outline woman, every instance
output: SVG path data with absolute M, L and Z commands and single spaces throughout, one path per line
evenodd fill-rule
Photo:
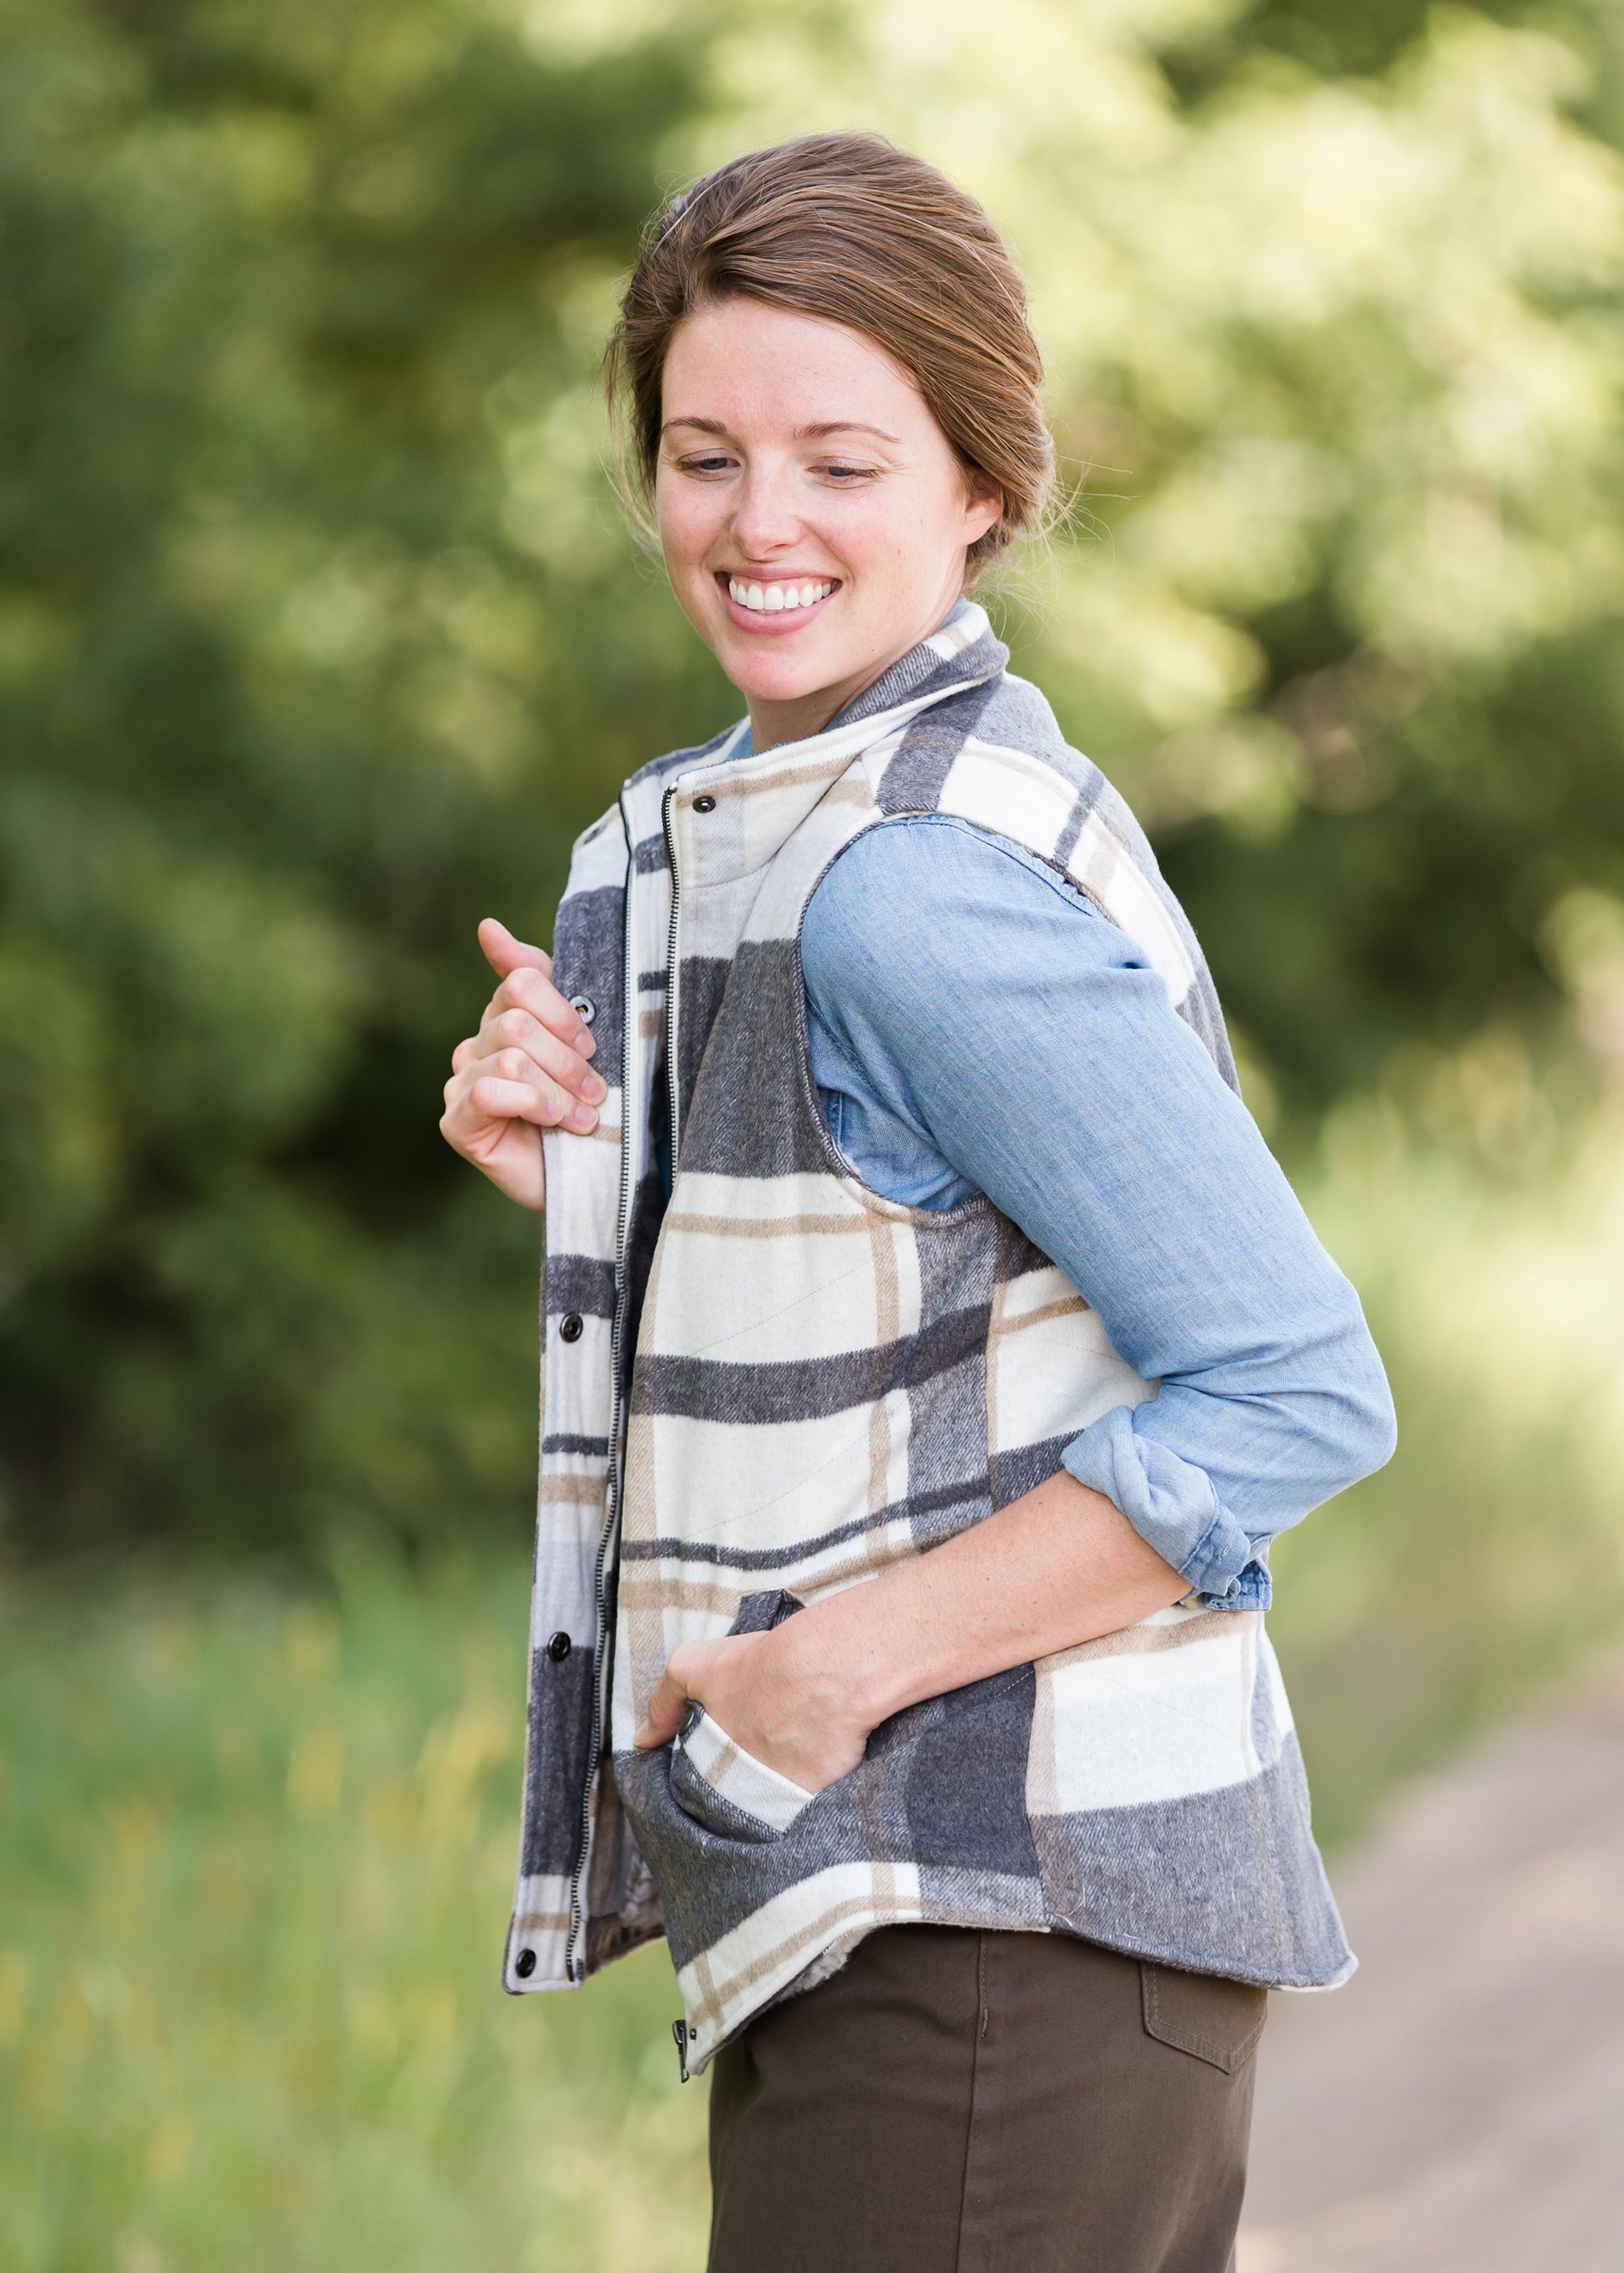
M 566 1986 L 664 1929 L 680 1974 L 685 2067 L 711 2066 L 712 2270 L 1217 2272 L 1230 2262 L 1267 1987 L 1331 1985 L 1352 1968 L 1312 1838 L 1300 1760 L 1263 1623 L 1271 1536 L 1390 1455 L 1392 1407 L 1355 1295 L 1319 1246 L 1243 1106 L 1207 967 L 1132 817 L 1007 660 L 967 588 L 1042 513 L 1051 462 L 1020 279 L 986 214 L 933 169 L 873 137 L 822 137 L 737 160 L 676 202 L 645 244 L 609 352 L 610 383 L 678 603 L 745 698 L 748 719 L 711 743 L 655 761 L 577 844 L 553 964 L 490 922 L 480 937 L 501 982 L 447 1084 L 447 1138 L 546 1225 L 545 1426 L 523 1858 L 507 1967 L 510 1989 Z

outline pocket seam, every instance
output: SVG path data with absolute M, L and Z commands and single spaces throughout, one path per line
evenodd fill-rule
M 1151 1961 L 1140 1961 L 1144 2028 L 1154 2039 L 1202 2060 L 1231 2075 L 1242 2067 L 1258 2044 L 1267 2019 L 1267 1995 L 1258 2020 L 1238 2044 L 1226 2044 L 1162 2011 L 1159 1983 L 1163 1969 Z

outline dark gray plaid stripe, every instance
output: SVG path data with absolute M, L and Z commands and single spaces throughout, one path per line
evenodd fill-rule
M 868 1405 L 897 1390 L 918 1388 L 984 1352 L 990 1316 L 986 1305 L 935 1317 L 921 1332 L 888 1345 L 829 1356 L 756 1365 L 655 1354 L 639 1367 L 634 1405 L 637 1411 L 751 1425 L 819 1419 Z
M 590 1257 L 567 1254 L 548 1259 L 545 1284 L 545 1310 L 550 1317 L 575 1313 L 605 1317 L 613 1317 L 617 1276 L 612 1261 Z
M 945 1538 L 966 1527 L 966 1510 L 978 1518 L 988 1511 L 985 1473 L 979 1473 L 961 1483 L 914 1493 L 873 1513 L 780 1547 L 756 1549 L 735 1547 L 711 1541 L 659 1538 L 627 1542 L 620 1551 L 623 1563 L 661 1562 L 752 1572 L 772 1571 L 904 1523 L 921 1543 Z M 1059 1453 L 1070 1438 L 1061 1438 L 1045 1475 L 1055 1474 Z

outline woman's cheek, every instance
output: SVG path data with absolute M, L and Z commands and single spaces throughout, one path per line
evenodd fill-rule
M 666 573 L 676 596 L 691 619 L 695 607 L 704 601 L 710 580 L 705 562 L 710 541 L 709 529 L 694 526 L 692 517 L 674 513 L 659 520 L 659 534 Z
M 691 577 L 697 573 L 713 535 L 718 516 L 711 497 L 705 491 L 660 483 L 656 492 L 656 517 L 667 569 L 673 577 Z

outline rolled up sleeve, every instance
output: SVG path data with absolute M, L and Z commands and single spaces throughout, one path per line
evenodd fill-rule
M 1063 1455 L 1063 1465 L 1077 1480 L 1110 1498 L 1163 1559 L 1189 1580 L 1192 1597 L 1207 1604 L 1250 1609 L 1266 1608 L 1270 1596 L 1267 1569 L 1259 1552 L 1259 1542 L 1218 1501 L 1210 1474 L 1135 1428 L 1136 1408 L 1116 1407 L 1074 1440 Z

